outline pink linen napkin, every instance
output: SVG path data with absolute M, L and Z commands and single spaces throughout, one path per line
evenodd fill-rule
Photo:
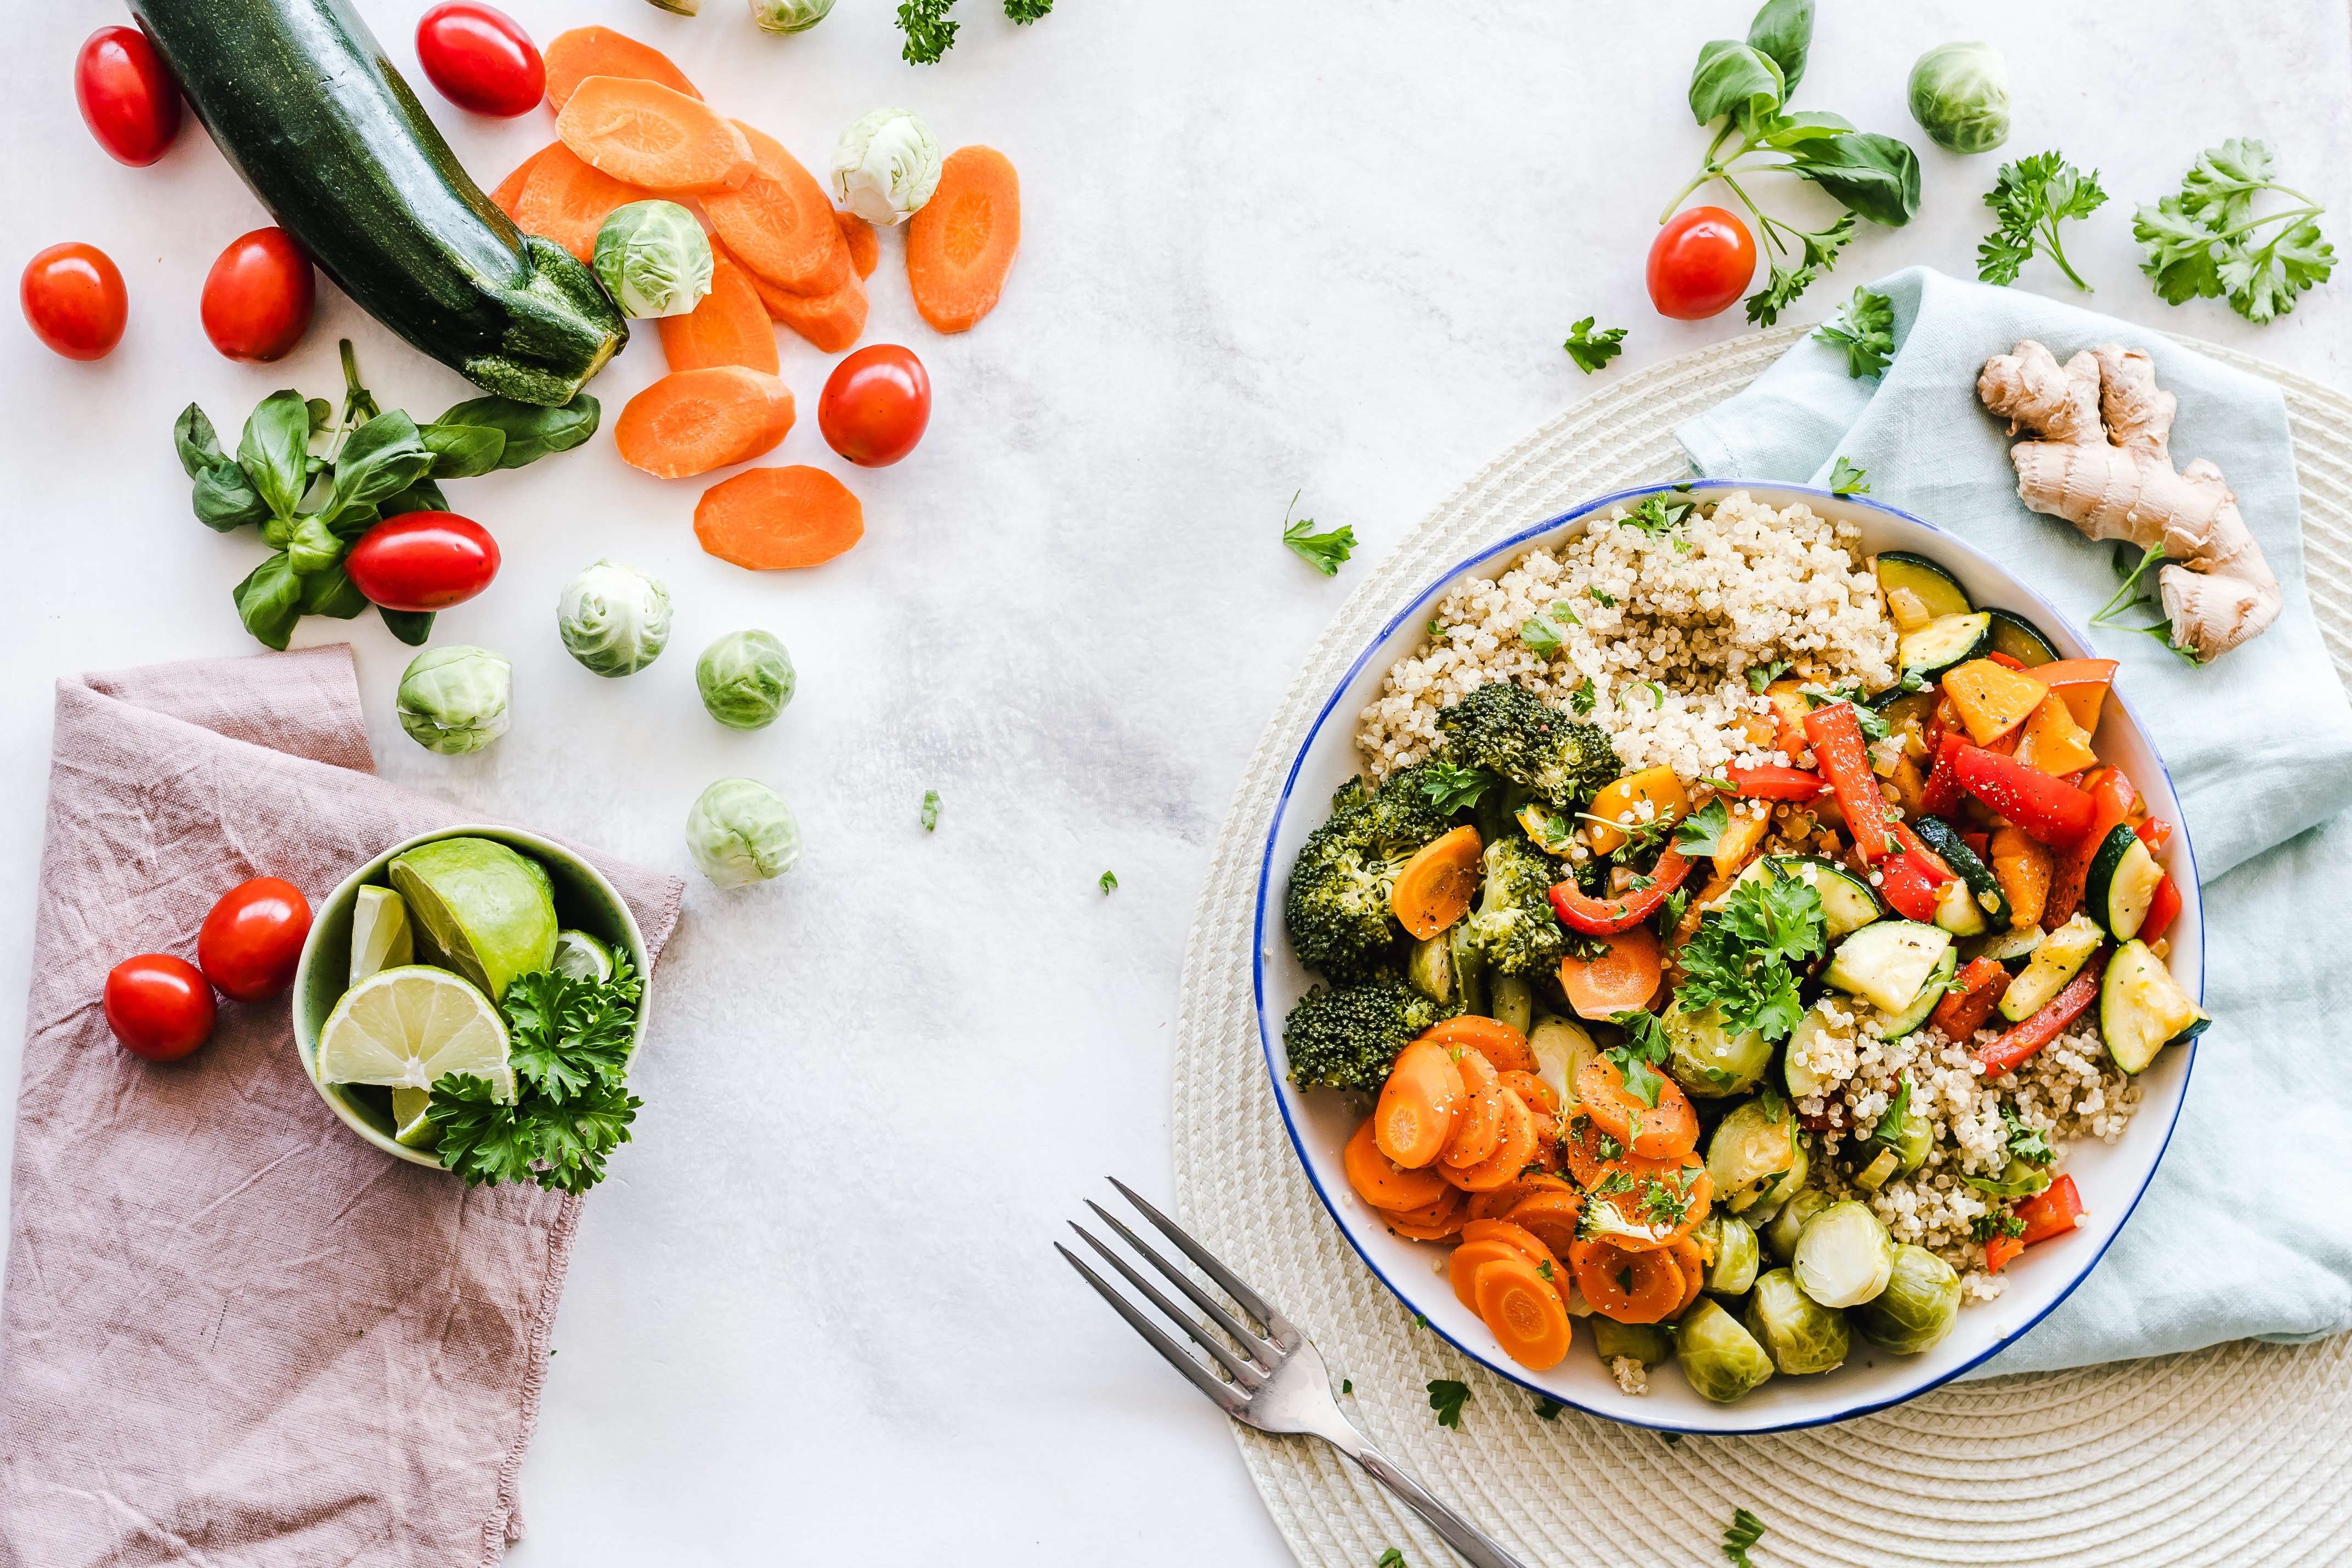
M 349 649 L 341 646 L 97 674 L 59 682 L 0 1314 L 0 1562 L 26 1568 L 176 1563 L 267 1567 L 494 1563 L 521 1531 L 516 1492 L 581 1200 L 525 1186 L 477 1187 L 381 1154 L 335 1120 L 308 1082 L 292 1045 L 289 1002 L 223 1006 L 215 1038 L 183 1062 L 151 1064 L 118 1048 L 100 1010 L 106 971 L 136 952 L 194 956 L 197 927 L 219 894 L 257 874 L 292 880 L 316 905 L 353 869 L 394 841 L 467 820 L 463 812 L 374 779 Z M 656 956 L 676 925 L 682 883 L 587 852 L 625 897 Z

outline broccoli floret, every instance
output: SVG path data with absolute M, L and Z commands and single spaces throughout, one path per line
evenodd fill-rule
M 1309 837 L 1295 861 L 1285 898 L 1285 920 L 1299 962 L 1341 985 L 1360 979 L 1393 959 L 1393 948 L 1405 934 L 1391 910 L 1390 899 L 1396 875 L 1412 853 L 1445 831 L 1449 822 L 1411 781 L 1395 782 L 1375 794 L 1352 779 L 1334 794 L 1332 814 Z
M 1469 917 L 1469 933 L 1493 972 L 1507 975 L 1528 975 L 1555 969 L 1566 947 L 1567 936 L 1549 903 L 1549 891 L 1559 878 L 1553 862 L 1521 837 L 1505 837 L 1487 845 L 1482 856 L 1484 881 L 1479 906 Z
M 1625 771 L 1605 731 L 1597 726 L 1570 719 L 1517 685 L 1503 681 L 1485 685 L 1438 714 L 1437 725 L 1447 735 L 1455 761 L 1496 772 L 1522 785 L 1552 807 L 1570 810 L 1581 808 L 1601 789 Z
M 1402 1049 L 1445 1015 L 1445 1010 L 1388 972 L 1362 984 L 1333 989 L 1317 985 L 1296 1004 L 1284 1023 L 1284 1040 L 1292 1082 L 1302 1090 L 1322 1087 L 1379 1090 Z

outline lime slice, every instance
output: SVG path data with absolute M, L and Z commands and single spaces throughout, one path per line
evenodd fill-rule
M 484 839 L 466 837 L 431 841 L 405 852 L 389 864 L 390 878 L 430 946 L 496 1002 L 515 977 L 548 968 L 559 927 L 546 871 L 504 844 Z
M 590 934 L 575 929 L 565 929 L 558 933 L 551 966 L 557 972 L 572 978 L 601 982 L 611 977 L 614 967 L 611 948 L 604 943 Z
M 356 984 L 386 968 L 405 966 L 414 962 L 414 935 L 404 903 L 398 894 L 385 888 L 364 886 L 359 889 L 353 914 L 349 983 Z
M 437 1130 L 425 1115 L 431 1099 L 429 1091 L 403 1086 L 393 1088 L 391 1093 L 396 1141 L 408 1147 L 427 1147 L 437 1142 Z
M 506 1028 L 498 1011 L 475 987 L 450 972 L 420 965 L 386 969 L 346 991 L 320 1030 L 316 1062 L 317 1076 L 325 1083 L 366 1083 L 425 1091 L 446 1073 L 468 1073 L 491 1082 L 502 1098 L 512 1099 L 515 1088 Z

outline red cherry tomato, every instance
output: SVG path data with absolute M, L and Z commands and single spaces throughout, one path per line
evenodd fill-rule
M 517 117 L 537 107 L 546 89 L 543 58 L 522 27 L 500 11 L 473 0 L 447 0 L 427 11 L 417 26 L 416 50 L 425 75 L 444 96 L 465 110 L 498 117 Z
M 182 108 L 178 88 L 149 39 L 136 27 L 118 26 L 100 29 L 86 41 L 77 55 L 75 82 L 77 100 L 86 126 L 116 161 L 133 167 L 152 164 L 167 150 L 179 130 Z
M 898 463 L 915 448 L 927 428 L 931 401 L 930 385 L 923 365 L 911 350 L 884 343 L 865 348 L 845 358 L 834 370 L 821 394 L 818 414 L 821 431 L 829 445 L 845 459 L 863 466 L 880 467 Z
M 1736 214 L 1718 207 L 1699 207 L 1679 213 L 1662 227 L 1648 254 L 1647 285 L 1654 307 L 1662 315 L 1679 319 L 1700 319 L 1717 314 L 1742 297 L 1757 267 L 1757 247 L 1748 229 Z
M 298 345 L 310 323 L 315 302 L 315 286 L 310 260 L 282 228 L 269 227 L 242 235 L 224 250 L 207 275 L 201 298 L 201 318 L 207 336 L 220 353 L 234 360 L 268 363 L 280 358 Z
M 204 975 L 223 994 L 240 1002 L 265 1001 L 290 987 L 311 922 L 311 912 L 300 890 L 280 878 L 262 877 L 247 881 L 225 894 L 207 915 L 198 934 L 198 960 Z
M 120 1043 L 132 1053 L 152 1061 L 175 1061 L 191 1053 L 208 1040 L 216 1021 L 216 1006 L 211 987 L 196 967 L 172 955 L 148 954 L 126 959 L 110 970 L 101 1000 L 105 1018 Z
M 343 563 L 353 583 L 375 605 L 397 611 L 432 612 L 475 598 L 489 585 L 500 566 L 500 552 L 490 533 L 473 520 L 446 512 L 419 511 L 391 517 L 371 528 L 348 552 Z
M 58 354 L 79 361 L 94 361 L 108 355 L 120 340 L 127 320 L 127 294 L 121 275 L 107 255 L 90 245 L 76 242 L 55 245 L 34 256 L 20 280 L 20 303 L 24 315 L 39 340 Z

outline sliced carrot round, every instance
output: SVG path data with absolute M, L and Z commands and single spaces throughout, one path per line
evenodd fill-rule
M 1380 1151 L 1400 1166 L 1416 1169 L 1434 1165 L 1451 1141 L 1468 1099 L 1462 1073 L 1444 1046 L 1423 1040 L 1412 1042 L 1401 1051 L 1382 1089 L 1374 1112 L 1375 1136 Z
M 1479 863 L 1482 843 L 1476 829 L 1465 825 L 1450 831 L 1415 852 L 1397 873 L 1391 894 L 1391 911 L 1412 937 L 1427 941 L 1465 916 L 1482 884 Z
M 1506 1219 L 1467 1219 L 1464 1231 L 1465 1240 L 1496 1239 L 1508 1242 L 1538 1265 L 1559 1265 L 1558 1259 L 1547 1244 L 1527 1228 Z
M 1581 1107 L 1601 1129 L 1625 1142 L 1634 1155 L 1653 1158 L 1675 1157 L 1691 1151 L 1696 1145 L 1698 1124 L 1696 1111 L 1677 1082 L 1652 1070 L 1659 1086 L 1656 1106 L 1649 1106 L 1625 1088 L 1620 1067 L 1604 1054 L 1594 1058 L 1580 1070 L 1575 1084 Z
M 631 398 L 614 426 L 614 443 L 623 460 L 659 478 L 683 478 L 754 458 L 773 448 L 789 430 L 794 417 L 792 392 L 776 376 L 731 364 L 668 373 Z
M 1487 1262 L 1507 1259 L 1533 1264 L 1525 1252 L 1508 1241 L 1498 1238 L 1490 1237 L 1475 1240 L 1465 1239 L 1456 1246 L 1447 1260 L 1449 1281 L 1458 1300 L 1474 1312 L 1476 1309 L 1473 1289 L 1476 1270 Z
M 1633 1252 L 1623 1250 L 1609 1240 L 1579 1241 L 1570 1246 L 1569 1262 L 1578 1287 L 1597 1313 L 1622 1322 L 1656 1322 L 1675 1312 L 1684 1295 L 1686 1283 L 1673 1253 L 1665 1250 Z
M 1570 955 L 1560 959 L 1558 977 L 1572 1009 L 1583 1019 L 1606 1021 L 1618 1011 L 1643 1009 L 1657 991 L 1664 971 L 1659 940 L 1647 924 L 1637 924 L 1622 931 L 1590 939 L 1608 945 L 1605 953 L 1589 960 Z
M 656 323 L 666 361 L 672 372 L 732 364 L 775 376 L 782 369 L 773 325 L 749 274 L 720 246 L 714 244 L 711 289 L 688 313 L 658 318 Z
M 1522 1069 L 1511 1069 L 1501 1073 L 1505 1085 L 1520 1097 L 1539 1117 L 1553 1114 L 1559 1110 L 1558 1098 L 1549 1084 L 1535 1073 Z
M 1540 1276 L 1539 1270 L 1523 1260 L 1496 1260 L 1481 1265 L 1474 1275 L 1473 1291 L 1475 1308 L 1507 1354 L 1532 1370 L 1541 1371 L 1556 1365 L 1565 1356 L 1571 1341 L 1571 1322 L 1559 1291 Z
M 1018 176 L 1009 160 L 994 149 L 977 145 L 957 149 L 944 162 L 933 196 L 908 221 L 905 254 L 910 290 L 919 313 L 937 331 L 957 332 L 970 329 L 995 306 L 1017 254 L 1022 231 Z
M 1407 1209 L 1380 1209 L 1385 1218 L 1418 1226 L 1450 1226 L 1449 1233 L 1457 1232 L 1469 1218 L 1464 1194 L 1440 1182 L 1441 1196 L 1428 1204 Z
M 699 99 L 699 91 L 666 55 L 617 31 L 601 26 L 572 28 L 554 37 L 543 52 L 549 105 L 560 112 L 582 80 L 596 76 L 635 78 L 654 81 Z
M 1529 1166 L 1539 1162 L 1535 1118 L 1517 1096 L 1505 1093 L 1499 1096 L 1504 1113 L 1504 1134 L 1488 1158 L 1473 1166 L 1449 1167 L 1457 1185 L 1475 1192 L 1499 1186 L 1525 1173 Z
M 742 186 L 757 171 L 751 146 L 740 130 L 698 99 L 657 82 L 635 78 L 595 76 L 579 81 L 557 117 L 556 131 L 565 145 L 583 162 L 615 179 L 665 195 L 712 193 Z M 827 219 L 828 237 L 840 242 Z
M 750 470 L 707 489 L 695 509 L 695 532 L 705 551 L 750 570 L 802 569 L 822 564 L 855 546 L 863 536 L 863 511 L 856 497 L 832 474 L 803 465 Z
M 514 199 L 510 215 L 522 232 L 539 235 L 563 247 L 583 263 L 592 263 L 597 235 L 605 219 L 617 208 L 646 198 L 647 193 L 590 166 L 560 142 L 531 158 Z
M 1676 1241 L 1669 1250 L 1685 1277 L 1685 1291 L 1671 1316 L 1678 1318 L 1692 1306 L 1701 1293 L 1706 1275 L 1706 1262 L 1697 1245 L 1686 1237 Z
M 1512 1026 L 1492 1018 L 1473 1014 L 1465 1014 L 1438 1021 L 1419 1038 L 1443 1044 L 1464 1046 L 1479 1051 L 1498 1071 L 1538 1071 L 1540 1066 L 1525 1036 Z
M 1570 1183 L 1559 1176 L 1545 1174 L 1531 1174 L 1513 1178 L 1500 1186 L 1469 1195 L 1468 1218 L 1474 1219 L 1504 1218 L 1513 1205 L 1533 1193 L 1549 1191 L 1574 1193 L 1577 1189 Z
M 849 349 L 863 335 L 868 318 L 869 301 L 864 281 L 853 274 L 833 293 L 814 297 L 800 295 L 751 273 L 751 281 L 770 319 L 793 329 L 823 353 L 837 353 Z
M 1436 1223 L 1423 1224 L 1413 1221 L 1402 1215 L 1378 1210 L 1387 1228 L 1409 1239 L 1433 1242 L 1449 1240 L 1457 1235 L 1462 1222 L 1462 1212 L 1459 1208 L 1450 1211 L 1450 1218 Z
M 1469 1048 L 1453 1047 L 1448 1051 L 1461 1073 L 1469 1101 L 1442 1158 L 1443 1163 L 1463 1169 L 1477 1165 L 1492 1155 L 1504 1138 L 1507 1124 L 1504 1101 L 1511 1096 L 1482 1053 Z
M 836 208 L 833 216 L 849 253 L 852 267 L 861 280 L 871 276 L 878 265 L 879 252 L 878 238 L 873 226 L 858 214 Z M 759 151 L 755 143 L 755 160 Z
M 541 159 L 552 150 L 562 146 L 558 141 L 530 155 L 507 176 L 490 193 L 491 202 L 511 220 L 516 216 L 520 197 L 532 171 Z
M 1563 1257 L 1575 1240 L 1585 1198 L 1572 1190 L 1538 1190 L 1525 1195 L 1506 1212 L 1508 1221 L 1533 1234 L 1558 1256 Z
M 834 294 L 856 279 L 849 246 L 833 215 L 835 211 L 818 181 L 781 142 L 740 120 L 730 123 L 749 149 L 755 171 L 738 189 L 709 193 L 701 204 L 714 231 L 749 269 L 780 288 L 814 298 Z
M 1374 1137 L 1374 1118 L 1367 1117 L 1349 1139 L 1343 1151 L 1343 1166 L 1353 1189 L 1365 1202 L 1380 1210 L 1412 1211 L 1444 1199 L 1459 1201 L 1457 1192 L 1433 1172 L 1400 1166 L 1380 1151 Z

